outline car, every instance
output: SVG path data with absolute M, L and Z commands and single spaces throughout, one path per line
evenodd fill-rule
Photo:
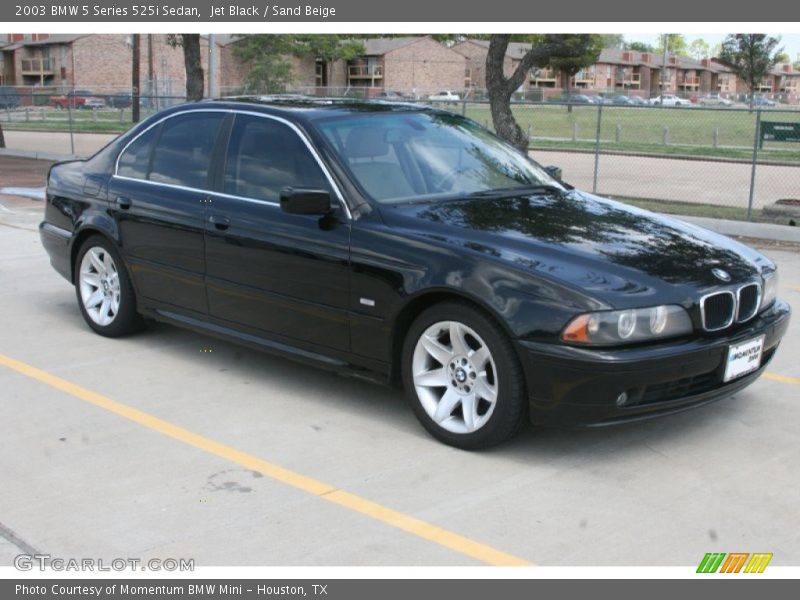
M 405 100 L 406 96 L 400 92 L 388 90 L 387 91 L 383 91 L 377 94 L 376 98 L 387 100 Z
M 629 96 L 617 95 L 609 98 L 610 104 L 621 106 L 630 106 L 635 105 L 638 103 Z
M 710 93 L 698 99 L 698 103 L 703 106 L 724 106 L 728 107 L 733 105 L 732 101 L 722 96 L 718 93 Z
M 641 97 L 642 96 L 630 95 L 632 96 L 628 96 L 628 97 L 634 105 L 640 106 L 644 106 L 648 105 L 648 101 Z
M 20 97 L 18 91 L 13 86 L 0 86 L 0 108 L 8 109 L 17 108 L 20 104 Z
M 753 106 L 764 107 L 776 107 L 776 102 L 761 95 L 753 97 L 752 102 Z
M 74 285 L 78 308 L 89 328 L 103 336 L 118 337 L 138 332 L 149 318 L 361 378 L 403 387 L 418 420 L 437 440 L 464 449 L 484 448 L 510 439 L 528 418 L 538 425 L 609 425 L 673 413 L 732 395 L 756 380 L 773 357 L 788 326 L 791 309 L 778 295 L 777 266 L 762 254 L 734 240 L 685 223 L 577 190 L 562 182 L 557 167 L 544 167 L 465 116 L 421 105 L 347 100 L 260 100 L 243 98 L 197 102 L 168 108 L 142 121 L 90 158 L 56 163 L 48 172 L 41 240 L 56 271 Z
M 565 97 L 564 102 L 571 104 L 595 104 L 600 102 L 596 97 L 580 94 L 573 94 Z
M 51 97 L 49 101 L 50 105 L 60 110 L 67 108 L 80 109 L 94 109 L 105 108 L 106 102 L 102 97 L 98 96 L 87 90 L 71 90 L 65 95 Z
M 650 99 L 649 103 L 653 105 L 674 107 L 681 106 L 691 106 L 690 100 L 681 98 L 677 96 L 668 94 L 664 94 Z
M 451 91 L 441 91 L 437 93 L 428 96 L 428 100 L 437 101 L 445 101 L 456 102 L 461 100 L 460 96 L 456 93 Z

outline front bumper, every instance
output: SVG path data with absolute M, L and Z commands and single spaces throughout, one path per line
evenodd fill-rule
M 744 326 L 727 335 L 623 349 L 591 349 L 524 341 L 518 342 L 528 389 L 531 421 L 536 424 L 558 426 L 602 426 L 643 419 L 677 412 L 728 397 L 757 379 L 771 359 L 788 327 L 791 311 L 789 305 L 778 298 L 772 307 Z M 765 335 L 761 365 L 758 370 L 728 382 L 723 381 L 728 347 L 761 335 Z M 628 402 L 622 406 L 617 406 L 617 398 L 623 392 L 628 393 Z

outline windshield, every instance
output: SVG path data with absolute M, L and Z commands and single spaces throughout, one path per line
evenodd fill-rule
M 544 185 L 563 189 L 561 185 L 530 159 L 504 143 L 475 123 L 460 116 L 430 112 L 386 112 L 334 118 L 317 121 L 317 126 L 336 150 L 355 178 L 372 198 L 381 203 L 397 203 L 474 195 L 499 190 L 514 190 Z

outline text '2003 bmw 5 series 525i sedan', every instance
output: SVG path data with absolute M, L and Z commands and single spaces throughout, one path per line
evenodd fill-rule
M 75 285 L 78 305 L 89 326 L 101 335 L 120 336 L 138 330 L 145 316 L 337 370 L 402 385 L 420 422 L 439 440 L 461 448 L 481 448 L 507 440 L 527 419 L 542 425 L 606 425 L 671 413 L 729 396 L 756 380 L 771 359 L 787 329 L 791 308 L 777 296 L 778 276 L 774 263 L 760 253 L 721 235 L 575 190 L 468 118 L 420 106 L 374 102 L 244 99 L 201 102 L 172 108 L 152 116 L 86 160 L 58 163 L 49 172 L 46 211 L 40 234 L 55 269 Z

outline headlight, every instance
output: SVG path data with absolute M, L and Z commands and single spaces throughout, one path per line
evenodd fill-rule
M 691 319 L 685 309 L 676 305 L 661 305 L 661 306 L 613 311 L 606 311 L 582 314 L 572 320 L 562 332 L 561 339 L 566 343 L 593 345 L 608 345 L 646 341 L 690 334 L 693 330 Z
M 761 310 L 765 309 L 773 303 L 777 297 L 778 287 L 778 273 L 776 269 L 768 275 L 764 277 L 764 281 L 762 297 L 760 309 Z

